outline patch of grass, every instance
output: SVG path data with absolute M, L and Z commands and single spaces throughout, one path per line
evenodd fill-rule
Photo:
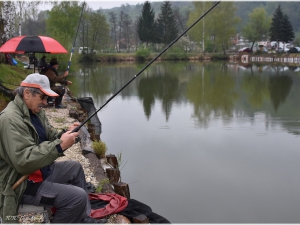
M 187 59 L 186 52 L 181 49 L 182 48 L 176 47 L 171 47 L 168 52 L 166 52 L 162 55 L 162 59 L 167 60 L 185 60 Z
M 54 118 L 54 121 L 57 123 L 64 123 L 65 121 L 65 119 L 63 118 Z
M 11 90 L 15 90 L 19 85 L 22 80 L 24 80 L 27 75 L 30 74 L 30 71 L 24 68 L 22 63 L 17 60 L 18 62 L 17 66 L 15 66 L 5 63 L 4 54 L 0 53 L 0 81 L 3 86 Z M 1 93 L 0 98 L 0 110 L 2 111 L 7 105 L 10 101 L 11 100 Z
M 106 150 L 107 152 L 107 147 L 105 143 L 106 142 L 104 142 L 100 140 L 99 141 L 97 140 L 92 142 L 92 146 L 98 158 L 104 158 L 105 156 Z
M 97 193 L 101 193 L 105 184 L 109 184 L 109 180 L 110 179 L 106 178 L 102 180 L 101 180 L 97 186 L 96 187 L 95 193 L 96 192 Z
M 6 97 L 4 94 L 0 93 L 0 111 L 2 111 L 7 105 L 10 101 L 10 98 Z
M 119 153 L 117 156 L 118 165 L 118 169 L 120 170 L 126 165 L 127 161 L 124 163 L 124 161 L 122 159 L 122 153 Z
M 4 63 L 0 63 L 0 81 L 3 82 L 4 82 L 3 85 L 8 88 L 12 90 L 16 89 L 20 82 L 25 79 L 26 76 L 33 72 L 34 71 L 23 68 L 23 65 L 18 65 L 22 63 L 20 63 L 19 62 L 17 66 L 13 66 L 9 64 Z

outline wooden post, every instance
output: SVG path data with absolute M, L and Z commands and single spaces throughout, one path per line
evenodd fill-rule
M 120 171 L 117 169 L 111 168 L 107 168 L 106 171 L 108 179 L 109 177 L 110 183 L 119 182 L 120 178 Z
M 114 168 L 118 168 L 118 163 L 117 159 L 115 155 L 109 154 L 111 155 L 106 155 L 106 161 Z
M 88 124 L 88 131 L 90 134 L 94 134 L 95 132 L 95 125 L 93 124 Z
M 114 189 L 116 194 L 126 197 L 128 199 L 130 199 L 130 192 L 129 187 L 127 183 L 120 182 L 118 183 L 113 183 Z
M 149 218 L 148 218 L 143 214 L 140 215 L 136 217 L 133 217 L 133 223 L 145 223 L 149 224 L 150 222 L 149 223 Z
M 99 141 L 100 139 L 100 135 L 94 134 L 95 133 L 90 133 L 90 137 L 92 141 L 97 141 L 95 140 Z

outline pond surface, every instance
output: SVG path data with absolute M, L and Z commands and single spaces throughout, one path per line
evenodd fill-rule
M 159 62 L 153 64 L 129 85 L 97 114 L 103 125 L 101 137 L 108 147 L 108 154 L 122 155 L 121 175 L 122 181 L 129 184 L 131 197 L 150 206 L 154 212 L 163 216 L 173 223 L 299 223 L 300 181 L 300 75 L 297 68 L 289 67 L 277 67 L 268 65 L 243 67 L 236 64 L 225 62 Z M 70 88 L 75 97 L 92 97 L 98 110 L 106 101 L 141 70 L 145 65 L 128 63 L 126 64 L 99 64 L 87 66 L 81 66 L 78 72 L 70 77 L 73 82 Z

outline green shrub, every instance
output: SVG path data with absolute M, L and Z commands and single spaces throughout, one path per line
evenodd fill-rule
M 92 146 L 98 158 L 104 158 L 107 150 L 107 146 L 106 145 L 103 141 L 99 140 L 99 141 L 97 140 L 92 142 Z
M 146 48 L 147 49 L 141 49 L 137 50 L 136 54 L 137 60 L 142 61 L 146 60 L 150 55 L 150 50 Z
M 183 60 L 187 59 L 187 56 L 185 51 L 179 47 L 175 46 L 172 47 L 162 55 L 162 58 L 166 60 Z

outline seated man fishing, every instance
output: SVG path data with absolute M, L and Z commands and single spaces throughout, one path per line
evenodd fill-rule
M 55 92 L 51 90 L 47 76 L 36 73 L 27 76 L 26 78 L 15 91 L 15 97 L 0 114 L 0 190 L 1 194 L 0 203 L 0 216 L 4 223 L 18 223 L 17 215 L 20 204 L 25 204 L 55 208 L 56 210 L 52 223 L 100 223 L 101 221 L 89 217 L 91 210 L 90 203 L 88 197 L 84 172 L 80 163 L 76 161 L 67 161 L 53 162 L 58 158 L 64 155 L 64 151 L 71 147 L 75 142 L 78 132 L 72 132 L 75 128 L 79 126 L 77 122 L 69 126 L 68 131 L 60 134 L 50 125 L 43 108 L 47 103 L 47 96 L 58 96 Z M 13 186 L 21 178 L 25 178 L 17 187 Z

